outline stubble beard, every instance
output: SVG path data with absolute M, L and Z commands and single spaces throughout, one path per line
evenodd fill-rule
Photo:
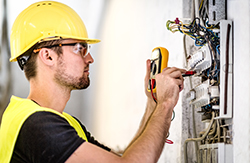
M 67 74 L 65 70 L 66 68 L 66 66 L 62 60 L 61 58 L 59 62 L 60 65 L 58 69 L 57 69 L 54 77 L 56 82 L 62 86 L 69 88 L 72 90 L 76 90 L 85 89 L 90 85 L 90 81 L 89 77 L 84 74 L 84 71 L 81 77 L 75 77 L 71 74 Z

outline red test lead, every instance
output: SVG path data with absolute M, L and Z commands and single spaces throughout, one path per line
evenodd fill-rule
M 183 74 L 181 75 L 184 77 L 191 76 L 195 74 L 197 72 L 193 71 L 187 71 Z

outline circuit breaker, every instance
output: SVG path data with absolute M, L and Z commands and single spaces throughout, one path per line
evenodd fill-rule
M 184 152 L 184 162 L 188 163 L 188 157 L 187 146 L 189 142 L 194 142 L 198 145 L 195 149 L 195 162 L 202 163 L 231 163 L 233 159 L 232 130 L 233 120 L 233 47 L 233 23 L 231 20 L 227 20 L 226 7 L 226 0 L 195 0 L 193 7 L 195 10 L 195 17 L 187 23 L 177 18 L 173 21 L 170 20 L 166 22 L 167 29 L 174 33 L 179 32 L 192 39 L 194 44 L 189 47 L 193 48 L 192 52 L 185 55 L 187 64 L 185 68 L 196 72 L 195 76 L 190 78 L 190 83 L 194 78 L 198 78 L 201 82 L 190 84 L 192 87 L 185 95 L 185 99 L 194 110 L 201 115 L 201 119 L 197 123 L 204 124 L 202 129 L 196 137 L 187 138 L 184 143 L 183 154 Z
M 220 29 L 219 33 L 220 39 L 220 47 L 217 64 L 213 63 L 213 52 L 205 45 L 192 55 L 188 61 L 189 68 L 194 70 L 198 72 L 197 75 L 203 79 L 201 83 L 197 85 L 187 93 L 187 100 L 189 100 L 191 105 L 193 105 L 195 109 L 201 109 L 200 111 L 203 115 L 201 121 L 205 122 L 210 122 L 214 123 L 209 130 L 211 130 L 204 139 L 200 141 L 198 156 L 198 162 L 203 163 L 228 163 L 232 162 L 233 158 L 232 152 L 233 150 L 232 142 L 231 126 L 233 115 L 233 70 L 232 35 L 232 21 L 224 20 L 220 20 Z M 217 66 L 219 72 L 216 72 L 215 75 L 210 74 L 212 69 Z M 211 112 L 215 113 L 215 117 L 208 116 Z M 207 78 L 208 75 L 213 76 Z
M 190 102 L 190 104 L 202 114 L 201 122 L 212 124 L 210 128 L 205 128 L 203 134 L 201 131 L 200 135 L 202 136 L 207 129 L 209 131 L 203 140 L 199 140 L 198 162 L 203 163 L 230 163 L 233 159 L 232 150 L 233 152 L 231 128 L 232 130 L 233 106 L 233 63 L 232 40 L 232 29 L 233 31 L 232 21 L 226 20 L 219 21 L 220 27 L 218 31 L 219 43 L 217 46 L 217 50 L 212 50 L 212 46 L 208 44 L 203 45 L 200 49 L 190 56 L 188 60 L 188 68 L 197 72 L 197 77 L 201 77 L 201 83 L 197 85 L 187 93 L 186 97 Z M 215 114 L 213 118 L 211 112 Z

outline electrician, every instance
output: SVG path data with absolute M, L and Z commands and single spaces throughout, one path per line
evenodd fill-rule
M 91 135 L 84 127 L 79 120 L 63 111 L 69 98 L 72 90 L 86 89 L 89 85 L 89 66 L 94 61 L 89 51 L 89 44 L 97 43 L 101 40 L 88 38 L 87 32 L 83 23 L 79 16 L 69 7 L 59 2 L 47 1 L 41 1 L 33 4 L 24 10 L 16 19 L 12 28 L 10 41 L 11 47 L 11 62 L 17 61 L 20 67 L 24 72 L 30 84 L 30 92 L 27 98 L 23 99 L 15 96 L 11 97 L 10 102 L 3 115 L 0 131 L 0 163 L 15 162 L 44 162 L 48 163 L 53 162 L 100 162 L 104 163 L 117 162 L 141 162 L 146 163 L 157 162 L 163 148 L 170 125 L 173 109 L 178 101 L 179 93 L 183 88 L 183 81 L 182 74 L 186 70 L 175 68 L 166 68 L 162 73 L 157 75 L 156 80 L 158 89 L 156 93 L 158 100 L 157 105 L 153 100 L 150 94 L 146 91 L 148 98 L 147 107 L 139 130 L 135 137 L 125 151 L 122 156 L 116 154 L 109 148 L 99 143 Z M 148 59 L 147 64 L 147 72 L 145 80 L 147 86 L 150 70 L 150 62 Z

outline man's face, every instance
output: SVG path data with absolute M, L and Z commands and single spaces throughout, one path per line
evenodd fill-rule
M 89 75 L 89 64 L 93 63 L 93 59 L 90 54 L 90 53 L 84 55 L 84 47 L 79 44 L 75 45 L 77 46 L 62 46 L 63 52 L 60 57 L 58 57 L 56 70 L 55 71 L 55 75 L 54 77 L 55 81 L 61 85 L 71 89 L 71 90 L 78 89 L 83 89 L 87 88 L 90 84 Z M 61 43 L 63 44 L 74 43 L 81 42 L 76 40 L 71 39 L 69 40 L 65 40 Z

